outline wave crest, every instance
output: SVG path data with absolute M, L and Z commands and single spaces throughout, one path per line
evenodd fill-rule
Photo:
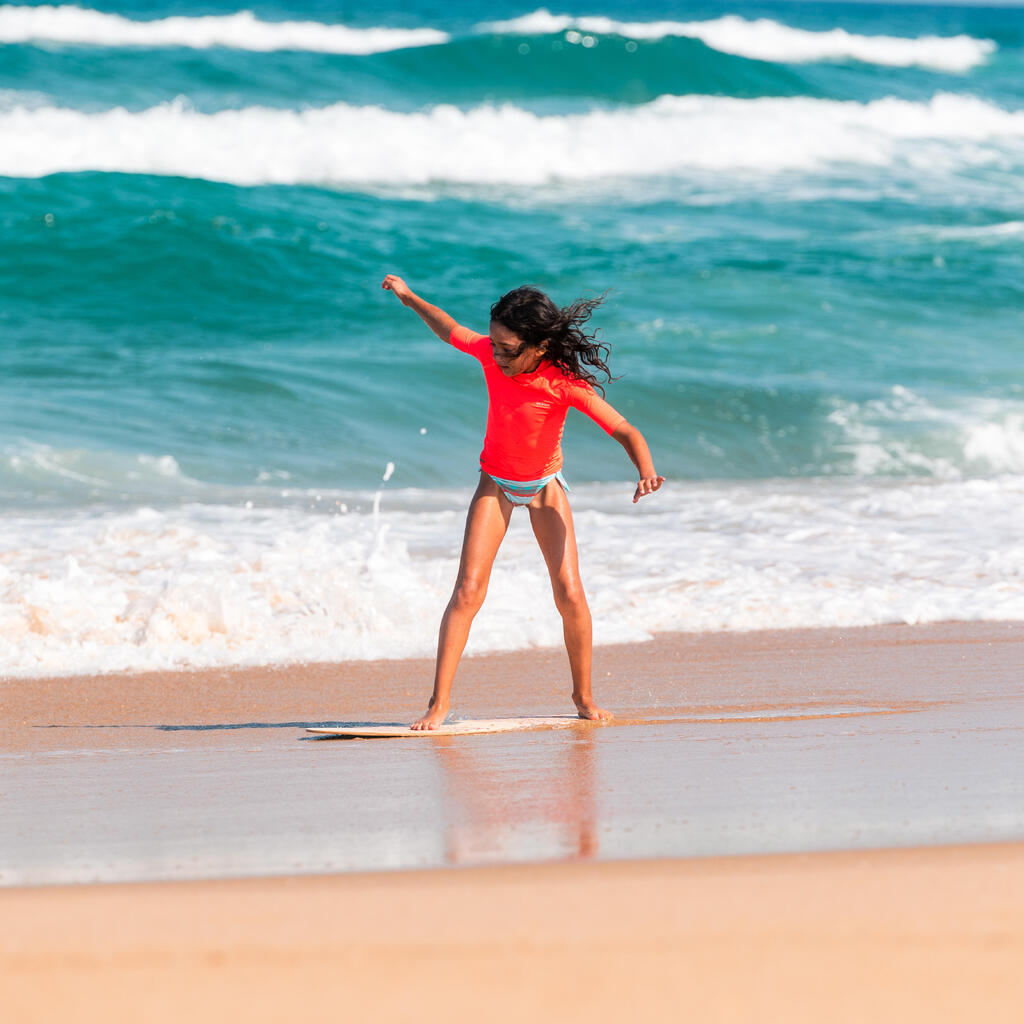
M 906 387 L 895 386 L 883 397 L 862 403 L 837 399 L 827 421 L 840 432 L 831 445 L 849 459 L 849 467 L 856 476 L 915 475 L 952 479 L 974 475 L 1024 474 L 1024 412 L 1019 403 L 983 398 L 944 407 L 936 406 Z
M 552 14 L 544 8 L 530 14 L 486 26 L 492 31 L 529 35 L 573 31 L 597 35 L 617 35 L 641 41 L 652 41 L 671 36 L 694 38 L 721 52 L 761 60 L 782 63 L 801 63 L 850 60 L 887 66 L 907 67 L 918 66 L 946 72 L 962 73 L 985 62 L 996 50 L 995 42 L 961 34 L 953 37 L 924 36 L 915 38 L 858 35 L 840 28 L 824 31 L 812 31 L 793 27 L 765 18 L 748 20 L 736 15 L 727 15 L 706 21 L 686 22 L 669 21 L 625 22 L 602 16 L 576 17 Z
M 204 115 L 177 101 L 134 113 L 120 108 L 96 114 L 53 107 L 19 107 L 0 114 L 0 133 L 10 141 L 0 152 L 0 174 L 21 178 L 88 170 L 187 176 L 240 184 L 415 185 L 434 183 L 534 186 L 553 182 L 684 175 L 693 172 L 772 173 L 825 170 L 835 166 L 906 167 L 925 175 L 994 163 L 1018 166 L 1024 161 L 1024 111 L 1011 112 L 974 98 L 941 93 L 924 103 L 888 98 L 864 104 L 801 98 L 743 100 L 704 96 L 664 96 L 641 107 L 544 116 L 510 105 L 463 110 L 446 104 L 413 114 L 342 104 L 302 111 L 253 107 Z
M 450 40 L 448 34 L 432 28 L 394 28 L 388 27 L 352 28 L 344 25 L 294 21 L 268 22 L 258 19 L 251 11 L 194 17 L 176 16 L 146 21 L 131 20 L 118 15 L 69 5 L 32 7 L 17 5 L 0 6 L 0 43 L 51 42 L 119 47 L 126 46 L 177 46 L 201 49 L 219 47 L 256 51 L 293 50 L 342 54 L 363 55 L 411 47 L 440 44 Z
M 520 35 L 569 33 L 570 41 L 593 45 L 595 36 L 616 35 L 639 41 L 654 41 L 673 36 L 697 39 L 716 51 L 753 59 L 783 63 L 854 61 L 893 67 L 917 66 L 944 72 L 963 73 L 985 62 L 997 49 L 995 42 L 966 35 L 905 37 L 859 35 L 840 28 L 819 32 L 793 27 L 765 18 L 749 20 L 733 14 L 703 21 L 620 21 L 604 16 L 555 15 L 543 8 L 518 18 L 478 25 L 474 32 Z M 256 51 L 291 50 L 361 55 L 411 47 L 442 44 L 452 39 L 451 34 L 435 28 L 355 27 L 306 21 L 263 21 L 247 10 L 225 15 L 179 16 L 143 21 L 71 5 L 0 5 L 0 43 L 52 42 L 76 45 L 209 48 L 220 47 Z M 572 39 L 582 31 L 588 37 Z

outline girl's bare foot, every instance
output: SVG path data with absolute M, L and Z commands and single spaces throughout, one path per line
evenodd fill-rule
M 432 699 L 428 707 L 428 711 L 423 717 L 411 724 L 410 729 L 419 731 L 435 729 L 442 725 L 448 713 L 449 709 L 448 705 L 436 705 L 435 705 Z
M 611 712 L 598 707 L 593 702 L 575 701 L 579 718 L 586 720 L 597 721 L 606 721 L 610 720 L 614 717 Z

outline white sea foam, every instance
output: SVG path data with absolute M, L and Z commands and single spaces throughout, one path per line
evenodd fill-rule
M 0 450 L 0 503 L 9 508 L 16 506 L 32 507 L 44 494 L 54 501 L 76 506 L 84 501 L 122 502 L 143 493 L 149 501 L 193 499 L 214 501 L 225 496 L 225 489 L 206 485 L 182 473 L 177 460 L 169 454 L 159 455 L 101 452 L 71 448 L 58 448 L 35 442 L 8 442 Z
M 46 42 L 79 45 L 207 48 L 216 46 L 256 51 L 297 50 L 360 55 L 416 46 L 446 43 L 451 34 L 434 28 L 355 27 L 304 21 L 263 21 L 248 10 L 226 15 L 178 16 L 142 21 L 72 5 L 50 6 L 0 5 L 0 43 Z M 891 66 L 921 66 L 949 72 L 964 72 L 984 62 L 997 49 L 993 41 L 968 36 L 907 38 L 857 35 L 842 29 L 812 31 L 791 27 L 765 18 L 750 20 L 734 15 L 696 22 L 665 21 L 625 22 L 601 16 L 556 15 L 543 8 L 518 18 L 479 25 L 476 31 L 515 34 L 585 33 L 590 38 L 576 40 L 593 46 L 594 36 L 617 35 L 647 42 L 671 36 L 697 38 L 718 51 L 752 58 L 788 63 L 847 60 Z
M 1021 404 L 998 399 L 972 398 L 941 406 L 931 403 L 907 387 L 895 386 L 885 396 L 864 402 L 836 399 L 827 420 L 840 430 L 840 437 L 832 442 L 835 451 L 852 459 L 852 471 L 858 476 L 915 474 L 937 478 L 956 479 L 968 474 L 989 475 L 1007 473 L 1024 474 L 1024 408 Z
M 1014 220 L 982 225 L 923 226 L 901 232 L 910 235 L 917 235 L 940 241 L 961 241 L 997 244 L 1007 240 L 1014 242 L 1024 235 L 1024 221 Z
M 547 116 L 510 105 L 464 109 L 443 104 L 415 114 L 340 104 L 300 111 L 255 107 L 200 114 L 181 100 L 134 113 L 122 108 L 96 113 L 53 107 L 18 107 L 0 113 L 0 175 L 33 177 L 60 171 L 100 170 L 189 176 L 249 185 L 273 183 L 422 185 L 432 183 L 522 185 L 711 172 L 762 174 L 860 166 L 895 168 L 924 176 L 990 164 L 1003 168 L 1024 165 L 1024 111 L 1010 111 L 973 97 L 939 93 L 925 103 L 886 98 L 867 103 L 800 98 L 741 99 L 705 96 L 663 96 L 643 106 Z
M 23 676 L 174 667 L 430 655 L 457 565 L 467 493 L 389 494 L 379 513 L 320 515 L 299 509 L 249 509 L 201 506 L 0 517 L 0 674 Z M 843 626 L 890 622 L 1024 619 L 1024 545 L 1019 531 L 1024 475 L 992 479 L 920 483 L 825 480 L 693 484 L 672 482 L 645 505 L 632 507 L 629 483 L 574 488 L 577 529 L 598 642 L 637 641 L 658 631 Z M 469 644 L 474 651 L 560 645 L 561 631 L 543 564 L 524 513 L 514 517 Z
M 490 23 L 487 28 L 494 32 L 532 35 L 571 32 L 570 41 L 587 45 L 580 32 L 591 36 L 616 35 L 643 41 L 651 41 L 673 36 L 698 39 L 717 51 L 750 58 L 781 63 L 800 63 L 850 60 L 887 66 L 918 66 L 953 73 L 965 72 L 987 60 L 998 49 L 993 41 L 962 35 L 950 37 L 924 36 L 920 37 L 864 36 L 838 28 L 825 31 L 811 31 L 793 27 L 765 18 L 749 20 L 736 15 L 727 15 L 706 21 L 684 22 L 665 20 L 645 22 L 624 22 L 601 16 L 578 17 L 552 14 L 545 8 L 511 20 Z
M 432 28 L 350 27 L 339 24 L 292 21 L 269 22 L 257 19 L 251 11 L 194 17 L 178 16 L 143 21 L 131 20 L 119 15 L 69 5 L 53 6 L 0 5 L 0 43 L 44 42 L 80 45 L 201 48 L 220 47 L 257 51 L 292 50 L 361 55 L 446 42 L 451 37 L 446 33 Z

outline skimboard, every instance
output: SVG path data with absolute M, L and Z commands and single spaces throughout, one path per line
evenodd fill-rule
M 428 737 L 566 728 L 582 722 L 577 716 L 560 716 L 457 721 L 445 724 L 433 730 L 412 730 L 408 724 L 396 723 L 347 723 L 331 726 L 307 727 L 307 732 L 324 736 L 355 738 L 397 738 Z

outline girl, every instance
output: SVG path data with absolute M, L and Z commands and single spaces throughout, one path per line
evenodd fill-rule
M 438 337 L 481 361 L 488 390 L 489 407 L 479 483 L 469 507 L 457 582 L 441 622 L 433 691 L 426 714 L 412 725 L 413 730 L 436 729 L 449 713 L 451 685 L 474 618 L 484 599 L 492 566 L 515 505 L 528 506 L 532 527 L 550 573 L 556 607 L 561 615 L 573 682 L 572 697 L 580 718 L 603 721 L 613 716 L 595 704 L 591 690 L 592 623 L 579 572 L 573 521 L 562 474 L 561 435 L 569 406 L 582 410 L 623 446 L 640 474 L 633 501 L 660 488 L 664 478 L 656 474 L 649 449 L 641 433 L 594 391 L 599 382 L 586 366 L 595 367 L 611 378 L 602 354 L 609 350 L 581 329 L 601 300 L 580 300 L 561 310 L 543 293 L 527 286 L 513 290 L 492 305 L 489 338 L 466 329 L 442 310 L 417 296 L 400 277 L 388 274 L 381 285 L 414 311 Z

